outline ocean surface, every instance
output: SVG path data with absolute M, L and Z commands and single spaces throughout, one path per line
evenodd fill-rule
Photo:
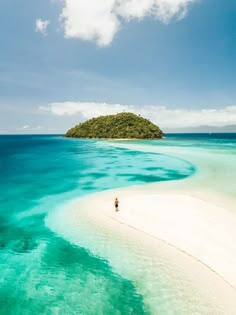
M 151 147 L 176 147 L 201 152 L 201 157 L 206 153 L 220 152 L 220 158 L 227 161 L 227 167 L 233 169 L 236 153 L 236 134 L 173 134 L 160 141 L 131 141 L 130 145 L 134 145 L 133 149 L 111 145 L 109 141 L 82 140 L 66 139 L 59 135 L 45 136 L 0 136 L 0 271 L 0 315 L 59 314 L 108 315 L 112 314 L 133 315 L 150 314 L 150 309 L 146 306 L 143 298 L 132 281 L 115 272 L 111 264 L 101 257 L 96 256 L 87 248 L 73 245 L 49 229 L 45 222 L 47 216 L 72 200 L 108 189 L 165 181 L 180 180 L 193 176 L 198 170 L 195 164 L 183 158 L 135 149 L 135 145 Z M 231 195 L 235 194 L 233 183 L 228 191 Z M 182 315 L 181 311 L 175 315 Z

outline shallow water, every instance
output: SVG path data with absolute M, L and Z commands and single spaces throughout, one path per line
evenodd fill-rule
M 143 298 L 131 280 L 119 274 L 107 260 L 95 255 L 85 246 L 75 246 L 51 231 L 45 224 L 45 217 L 73 199 L 106 189 L 161 181 L 178 180 L 186 178 L 194 174 L 196 168 L 190 162 L 176 158 L 154 153 L 149 153 L 112 147 L 101 141 L 93 141 L 65 139 L 57 136 L 0 136 L 0 143 L 0 187 L 1 191 L 0 200 L 0 311 L 0 315 L 19 314 L 103 314 L 149 314 L 151 309 L 144 303 Z
M 231 208 L 236 212 L 236 167 L 236 134 L 173 134 L 168 136 L 164 141 L 140 141 L 118 142 L 109 143 L 116 147 L 117 147 L 151 153 L 165 154 L 187 160 L 195 166 L 195 171 L 194 176 L 188 178 L 187 180 L 181 181 L 175 185 L 183 189 L 187 187 L 188 189 L 192 188 L 198 191 L 207 191 L 215 196 L 220 195 L 224 200 L 228 199 L 231 204 Z M 173 187 L 172 183 L 169 184 Z
M 189 257 L 158 241 L 154 245 L 147 235 L 142 235 L 140 240 L 140 234 L 123 227 L 119 228 L 110 222 L 106 223 L 105 217 L 101 220 L 92 209 L 86 209 L 86 201 L 81 204 L 73 205 L 50 214 L 47 219 L 48 226 L 57 233 L 72 243 L 85 247 L 98 257 L 103 257 L 108 260 L 114 270 L 124 278 L 129 279 L 134 283 L 138 293 L 142 295 L 146 310 L 152 314 L 165 315 L 169 314 L 186 315 L 190 314 L 213 315 L 218 314 L 233 315 L 236 307 L 235 298 L 235 290 L 210 270 Z M 170 137 L 163 141 L 110 141 L 106 144 L 119 148 L 149 153 L 166 153 L 192 162 L 195 166 L 195 171 L 183 181 L 165 182 L 171 187 L 182 189 L 187 187 L 200 192 L 208 190 L 216 195 L 221 194 L 232 200 L 235 209 L 235 171 L 234 167 L 236 160 L 236 136 L 222 141 L 222 135 L 219 139 L 205 136 L 182 136 L 182 139 L 179 135 Z
M 65 239 L 56 234 L 45 225 L 45 217 L 53 217 L 58 219 L 59 209 L 75 198 L 87 196 L 93 193 L 107 189 L 163 181 L 179 180 L 179 185 L 190 180 L 191 185 L 196 187 L 203 184 L 215 191 L 219 190 L 234 198 L 236 189 L 234 180 L 236 149 L 236 136 L 213 136 L 173 135 L 162 141 L 152 141 L 121 143 L 115 143 L 115 147 L 109 142 L 65 139 L 57 136 L 0 136 L 0 187 L 1 191 L 0 200 L 0 314 L 67 314 L 103 314 L 158 314 L 173 314 L 178 315 L 189 314 L 184 299 L 188 291 L 192 293 L 188 297 L 196 310 L 190 314 L 205 314 L 198 311 L 205 309 L 208 314 L 223 314 L 222 310 L 217 310 L 202 297 L 202 292 L 198 291 L 188 277 L 179 277 L 178 270 L 174 263 L 163 258 L 150 257 L 144 246 L 136 246 L 134 241 L 127 241 L 126 235 L 113 237 L 113 231 L 104 232 L 101 226 L 97 231 L 93 223 L 88 230 L 89 223 L 82 220 L 79 232 L 80 238 L 79 247 L 68 241 L 68 234 Z M 92 249 L 100 247 L 110 252 L 115 241 L 117 250 L 114 254 L 114 261 L 108 260 L 111 255 L 100 255 Z M 119 265 L 128 265 L 132 261 L 131 269 L 121 271 Z M 138 272 L 138 280 L 132 281 L 133 269 Z M 159 295 L 152 295 L 154 285 Z M 174 292 L 170 301 L 170 285 Z M 154 274 L 156 266 L 160 267 L 158 273 Z M 177 158 L 180 147 L 183 153 Z M 183 288 L 177 292 L 172 288 Z M 133 257 L 137 257 L 135 267 Z

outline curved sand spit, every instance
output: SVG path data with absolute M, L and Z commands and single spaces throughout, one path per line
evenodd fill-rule
M 188 195 L 184 195 L 176 192 L 160 192 L 158 184 L 113 190 L 99 193 L 72 203 L 67 207 L 47 217 L 47 223 L 50 228 L 74 244 L 87 248 L 95 255 L 107 259 L 115 271 L 134 282 L 139 292 L 144 296 L 144 300 L 152 314 L 192 314 L 211 315 L 222 314 L 231 315 L 235 314 L 236 304 L 236 273 L 234 268 L 236 264 L 236 247 L 233 241 L 236 237 L 235 226 L 236 222 L 234 217 L 223 208 L 206 201 Z M 114 197 L 120 198 L 120 211 L 116 214 L 113 208 Z
M 232 180 L 234 171 L 221 155 L 221 152 L 214 152 L 190 149 L 145 147 L 137 145 L 116 144 L 113 145 L 144 151 L 172 154 L 181 158 L 186 158 L 199 168 L 197 173 L 188 179 L 113 190 L 95 194 L 79 201 L 75 201 L 58 211 L 49 215 L 46 222 L 51 229 L 72 243 L 86 248 L 93 254 L 108 260 L 114 271 L 131 280 L 144 298 L 144 302 L 151 314 L 158 315 L 216 315 L 220 314 L 231 315 L 236 315 L 236 244 L 236 230 L 235 201 L 234 196 L 235 184 Z M 113 203 L 116 196 L 120 201 L 120 209 L 119 213 L 114 212 Z M 231 154 L 227 158 L 235 162 L 235 155 Z

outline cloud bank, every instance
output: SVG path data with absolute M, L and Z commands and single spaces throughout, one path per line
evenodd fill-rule
M 64 0 L 64 6 L 61 15 L 61 20 L 63 25 L 65 38 L 79 38 L 83 40 L 94 41 L 100 46 L 104 46 L 109 45 L 120 28 L 122 23 L 134 19 L 143 19 L 149 16 L 153 17 L 164 23 L 169 23 L 174 18 L 179 20 L 185 17 L 187 13 L 189 5 L 198 0 L 104 0 L 100 1 L 94 0 Z
M 50 21 L 48 20 L 37 19 L 35 23 L 35 31 L 38 32 L 42 33 L 43 35 L 47 35 L 47 28 L 50 23 Z
M 160 126 L 162 128 L 171 128 L 194 127 L 202 125 L 217 126 L 223 126 L 232 124 L 236 124 L 236 106 L 227 107 L 220 109 L 201 109 L 197 110 L 191 109 L 169 109 L 163 106 L 148 105 L 144 106 L 130 105 L 113 104 L 89 102 L 63 102 L 61 103 L 51 103 L 45 107 L 40 107 L 40 110 L 46 111 L 57 116 L 73 116 L 78 115 L 78 122 L 101 115 L 115 114 L 123 111 L 135 113 L 149 119 Z

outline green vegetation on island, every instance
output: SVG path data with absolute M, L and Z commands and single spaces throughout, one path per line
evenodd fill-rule
M 163 134 L 162 130 L 147 119 L 141 117 L 132 113 L 119 113 L 115 115 L 102 116 L 95 118 L 93 118 L 77 125 L 69 130 L 66 134 L 66 137 L 81 138 L 94 138 L 125 139 L 159 139 L 163 138 Z

